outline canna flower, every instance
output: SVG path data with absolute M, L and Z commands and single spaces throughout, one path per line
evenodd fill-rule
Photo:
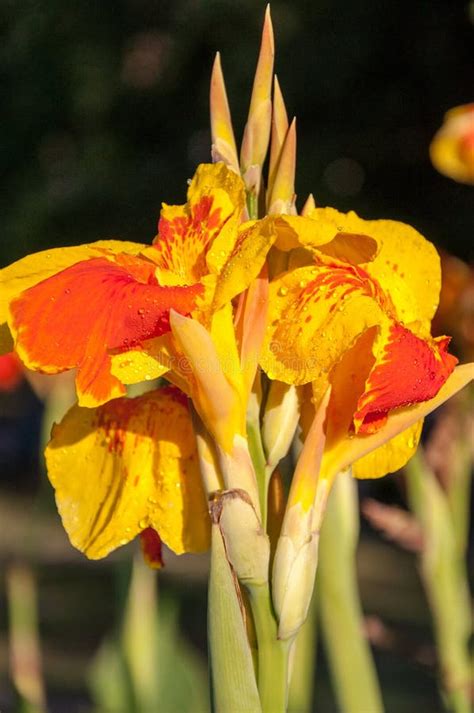
M 157 236 L 151 246 L 108 240 L 75 248 L 56 249 L 24 258 L 1 272 L 2 344 L 6 349 L 13 339 L 15 350 L 28 368 L 50 374 L 75 368 L 78 403 L 55 429 L 46 453 L 49 477 L 55 489 L 58 508 L 72 543 L 90 557 L 101 557 L 140 533 L 146 559 L 159 564 L 161 560 L 161 539 L 177 553 L 207 549 L 209 521 L 195 454 L 186 443 L 195 443 L 190 418 L 183 405 L 167 392 L 159 391 L 133 400 L 124 399 L 125 384 L 149 380 L 165 374 L 186 391 L 219 447 L 227 487 L 244 487 L 258 507 L 255 477 L 245 443 L 245 399 L 252 370 L 243 378 L 230 301 L 256 277 L 262 265 L 245 269 L 253 255 L 254 223 L 240 226 L 245 197 L 243 182 L 235 172 L 221 164 L 200 166 L 189 187 L 187 205 L 162 207 Z M 243 359 L 252 348 L 252 325 L 246 324 L 241 336 Z M 161 422 L 168 418 L 171 431 Z
M 55 490 L 56 503 L 65 529 L 73 545 L 92 559 L 101 558 L 139 535 L 145 560 L 154 567 L 161 566 L 161 541 L 176 553 L 205 551 L 209 546 L 210 528 L 206 497 L 202 486 L 195 440 L 186 396 L 174 387 L 164 387 L 135 398 L 119 398 L 93 409 L 74 405 L 58 425 L 53 426 L 52 436 L 45 453 L 49 478 Z
M 80 406 L 93 407 L 125 394 L 125 387 L 112 372 L 112 353 L 119 353 L 170 332 L 170 309 L 186 316 L 204 307 L 206 299 L 205 276 L 217 274 L 237 237 L 237 229 L 244 202 L 244 191 L 241 179 L 222 164 L 200 166 L 189 188 L 188 203 L 182 206 L 163 205 L 157 235 L 152 246 L 118 241 L 104 241 L 72 248 L 60 248 L 35 254 L 18 261 L 1 272 L 2 322 L 1 328 L 2 345 L 9 346 L 6 322 L 12 335 L 16 352 L 28 368 L 50 374 L 77 368 L 76 385 Z
M 301 425 L 304 443 L 294 474 L 273 564 L 272 592 L 280 639 L 293 639 L 306 617 L 312 594 L 318 556 L 319 533 L 332 483 L 337 473 L 350 467 L 355 477 L 378 477 L 402 467 L 416 450 L 424 417 L 472 379 L 472 364 L 453 371 L 458 360 L 447 352 L 448 337 L 431 338 L 429 326 L 439 300 L 440 280 L 439 258 L 433 246 L 411 227 L 392 221 L 364 221 L 354 213 L 342 214 L 332 209 L 314 209 L 305 217 L 280 217 L 276 249 L 288 252 L 289 270 L 276 276 L 270 284 L 268 325 L 260 362 L 270 378 L 301 388 Z
M 306 218 L 287 218 L 299 241 L 290 242 L 286 236 L 284 248 L 291 249 L 289 260 L 296 266 L 273 280 L 270 286 L 270 303 L 269 323 L 260 362 L 270 378 L 297 385 L 312 383 L 314 403 L 318 405 L 329 386 L 331 390 L 327 419 L 326 451 L 348 434 L 364 436 L 377 432 L 385 423 L 392 410 L 431 400 L 436 395 L 453 370 L 458 360 L 447 352 L 449 337 L 431 338 L 430 323 L 438 304 L 440 285 L 439 258 L 433 246 L 411 227 L 394 221 L 365 221 L 354 213 L 342 214 L 333 209 L 316 209 Z M 401 467 L 415 451 L 421 428 L 420 422 L 394 446 L 393 442 L 354 466 L 354 475 L 364 477 L 377 477 Z
M 434 137 L 430 147 L 430 152 L 432 163 L 439 172 L 458 182 L 474 184 L 474 103 L 454 107 L 446 113 L 443 124 Z

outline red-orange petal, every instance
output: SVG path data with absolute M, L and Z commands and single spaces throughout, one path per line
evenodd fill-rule
M 24 363 L 30 368 L 48 373 L 56 373 L 73 368 L 78 368 L 76 380 L 80 406 L 95 406 L 124 393 L 124 387 L 111 373 L 109 350 L 125 350 L 138 345 L 144 340 L 155 337 L 169 331 L 169 311 L 171 307 L 183 314 L 187 314 L 193 309 L 196 297 L 202 289 L 199 285 L 188 287 L 160 287 L 154 275 L 154 265 L 136 256 L 117 255 L 114 262 L 104 258 L 93 258 L 76 264 L 26 290 L 11 303 L 9 324 L 16 341 L 16 349 Z
M 377 361 L 367 380 L 364 394 L 359 398 L 354 419 L 356 433 L 366 434 L 375 433 L 385 422 L 390 410 L 430 400 L 436 395 L 453 370 L 458 360 L 446 351 L 450 340 L 446 337 L 424 340 L 399 323 L 393 322 L 389 330 L 389 335 L 381 356 Z
M 154 569 L 159 569 L 163 567 L 164 563 L 162 555 L 162 542 L 159 535 L 154 528 L 148 527 L 140 533 L 140 543 L 143 556 L 147 564 Z

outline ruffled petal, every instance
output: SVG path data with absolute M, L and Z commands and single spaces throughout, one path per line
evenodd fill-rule
M 421 420 L 473 380 L 474 374 L 474 363 L 457 366 L 435 396 L 429 400 L 396 409 L 390 412 L 386 421 L 377 432 L 369 434 L 356 434 L 348 432 L 345 436 L 325 449 L 321 467 L 320 477 L 331 479 L 339 472 L 349 467 L 354 463 L 361 461 L 361 468 L 356 468 L 356 473 L 359 477 L 380 477 L 388 471 L 383 472 L 382 451 L 373 457 L 380 458 L 369 476 L 363 462 L 363 458 L 392 441 L 390 448 L 398 450 L 387 457 L 387 450 L 385 454 L 385 463 L 391 471 L 396 458 L 400 465 L 410 457 L 415 451 L 415 439 Z M 402 448 L 402 443 L 405 438 L 406 442 Z
M 419 321 L 425 323 L 431 320 L 438 305 L 441 282 L 440 260 L 436 248 L 411 226 L 397 221 L 385 220 L 363 220 L 352 211 L 346 214 L 331 208 L 316 208 L 310 215 L 311 219 L 322 224 L 328 232 L 328 224 L 332 222 L 333 235 L 340 233 L 367 236 L 375 240 L 378 246 L 377 252 L 364 266 L 368 273 L 383 286 L 384 292 L 389 295 L 395 308 L 398 320 L 407 323 Z
M 384 321 L 393 307 L 376 281 L 372 280 L 366 271 L 359 267 L 340 263 L 332 265 L 322 264 L 293 270 L 274 280 L 270 287 L 269 310 L 269 324 L 262 352 L 261 365 L 271 378 L 294 384 L 301 384 L 320 379 L 324 382 L 321 387 L 323 393 L 327 387 L 329 372 L 359 336 L 369 328 Z
M 381 344 L 375 364 L 367 380 L 364 391 L 358 401 L 354 417 L 355 432 L 366 433 L 373 433 L 384 424 L 390 411 L 397 408 L 429 400 L 435 396 L 454 369 L 458 361 L 455 357 L 447 352 L 449 338 L 444 337 L 422 340 L 405 327 L 394 322 L 387 329 L 383 329 L 379 338 Z
M 6 353 L 12 349 L 12 343 L 7 324 L 9 303 L 22 292 L 63 270 L 79 262 L 90 258 L 103 257 L 113 260 L 115 254 L 120 253 L 132 255 L 139 255 L 147 246 L 141 244 L 124 241 L 110 240 L 102 240 L 97 242 L 74 247 L 56 248 L 28 255 L 5 268 L 0 271 L 0 353 Z
M 15 347 L 22 360 L 29 368 L 47 373 L 56 373 L 73 368 L 78 368 L 76 382 L 80 405 L 92 407 L 123 394 L 125 389 L 118 379 L 111 374 L 110 350 L 126 350 L 169 330 L 169 311 L 171 307 L 184 314 L 190 313 L 202 288 L 198 285 L 187 287 L 161 287 L 156 283 L 153 264 L 138 257 L 115 255 L 115 263 L 105 258 L 93 258 L 73 265 L 26 290 L 11 303 L 9 325 L 15 337 Z
M 244 188 L 242 180 L 222 163 L 216 164 L 203 164 L 199 166 L 188 191 L 188 203 L 180 206 L 170 206 L 163 204 L 158 227 L 158 234 L 152 247 L 147 249 L 145 254 L 156 263 L 158 280 L 161 285 L 191 285 L 199 281 L 210 269 L 206 260 L 206 255 L 213 242 L 230 221 L 230 229 L 226 233 L 226 242 L 230 251 L 235 240 L 238 221 L 244 205 Z
M 153 528 L 167 545 L 177 553 L 204 551 L 209 545 L 209 522 L 206 499 L 202 488 L 191 420 L 186 402 L 176 389 L 161 389 L 133 399 L 117 399 L 96 409 L 85 409 L 75 405 L 58 425 L 54 426 L 51 440 L 45 452 L 49 477 L 56 492 L 56 502 L 71 543 L 92 559 L 101 558 L 149 528 Z
M 377 478 L 396 471 L 405 466 L 408 461 L 416 452 L 421 434 L 423 424 L 423 420 L 420 421 L 388 441 L 383 445 L 375 449 L 352 464 L 352 473 L 354 477 L 364 479 Z

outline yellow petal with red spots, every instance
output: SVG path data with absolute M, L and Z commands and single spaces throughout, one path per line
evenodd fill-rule
M 357 266 L 340 264 L 333 266 L 321 264 L 297 269 L 283 275 L 271 283 L 269 302 L 269 324 L 262 351 L 261 364 L 270 377 L 288 383 L 301 384 L 320 379 L 325 383 L 321 386 L 323 393 L 327 387 L 330 371 L 359 336 L 369 328 L 384 321 L 391 308 L 390 303 L 377 283 L 370 279 L 366 271 Z
M 209 270 L 206 260 L 206 255 L 213 242 L 230 221 L 226 242 L 234 243 L 238 223 L 244 204 L 244 187 L 241 178 L 223 163 L 216 164 L 203 164 L 199 166 L 188 190 L 188 202 L 181 206 L 170 206 L 163 204 L 156 237 L 153 246 L 147 249 L 144 254 L 157 264 L 157 279 L 161 285 L 191 285 L 197 283 Z
M 59 425 L 54 426 L 51 440 L 46 450 L 48 474 L 55 491 L 57 506 L 72 544 L 93 559 L 101 558 L 151 527 L 175 553 L 204 551 L 209 545 L 209 522 L 206 499 L 202 488 L 190 415 L 184 398 L 174 389 L 162 389 L 131 399 L 117 399 L 96 409 L 85 409 L 74 405 Z
M 102 257 L 113 260 L 116 253 L 123 253 L 136 256 L 145 249 L 145 245 L 125 241 L 107 240 L 97 241 L 97 242 L 74 247 L 56 248 L 29 255 L 13 263 L 0 271 L 0 353 L 6 353 L 12 349 L 12 344 L 7 327 L 8 309 L 9 303 L 22 292 L 51 276 L 78 262 L 91 258 Z
M 171 307 L 186 314 L 190 312 L 201 289 L 199 285 L 188 287 L 162 287 L 157 284 L 152 263 L 139 257 L 116 255 L 115 262 L 105 258 L 93 258 L 75 264 L 35 285 L 19 295 L 10 305 L 9 326 L 15 338 L 15 347 L 21 359 L 29 368 L 47 373 L 56 373 L 77 367 L 76 383 L 80 405 L 92 407 L 123 394 L 124 388 L 120 381 L 112 375 L 109 350 L 126 350 L 144 341 L 169 331 L 169 311 Z
M 434 166 L 441 173 L 456 181 L 470 184 L 474 184 L 474 103 L 458 106 L 446 113 L 443 125 L 434 137 L 430 147 L 430 155 Z
M 431 320 L 438 304 L 441 281 L 440 262 L 436 249 L 420 233 L 410 226 L 400 222 L 388 220 L 363 220 L 353 212 L 345 214 L 331 208 L 316 208 L 310 215 L 310 219 L 321 225 L 327 235 L 331 224 L 334 238 L 338 232 L 354 236 L 363 235 L 375 240 L 379 249 L 364 266 L 368 273 L 382 285 L 384 292 L 390 295 L 398 320 L 407 323 Z M 310 246 L 309 240 L 305 245 Z

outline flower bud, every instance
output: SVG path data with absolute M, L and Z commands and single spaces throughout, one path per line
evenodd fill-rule
M 245 586 L 261 585 L 268 582 L 268 575 L 270 552 L 269 540 L 262 528 L 260 520 L 246 492 L 241 490 L 228 490 L 220 493 L 211 504 L 211 518 L 214 523 L 219 525 L 225 545 L 227 557 L 241 583 Z
M 267 458 L 267 469 L 271 474 L 282 458 L 286 456 L 290 448 L 298 424 L 299 412 L 299 399 L 296 387 L 277 381 L 272 381 L 270 387 L 263 418 L 262 436 Z

